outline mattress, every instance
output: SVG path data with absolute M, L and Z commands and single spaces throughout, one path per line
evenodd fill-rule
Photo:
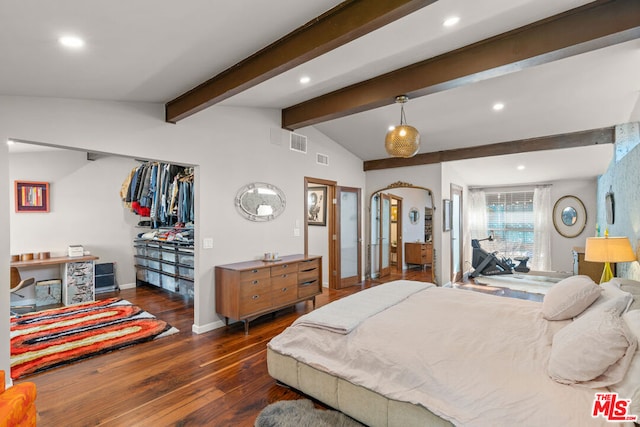
M 427 288 L 372 316 L 350 333 L 342 334 L 302 325 L 291 327 L 270 342 L 268 348 L 268 369 L 273 377 L 325 403 L 370 426 L 453 425 L 479 426 L 510 425 L 573 425 L 579 419 L 581 425 L 613 425 L 589 416 L 595 390 L 555 383 L 548 377 L 546 370 L 553 335 L 570 321 L 549 322 L 541 318 L 539 302 L 503 298 L 456 289 Z M 476 325 L 483 325 L 487 331 L 485 335 Z M 502 328 L 504 333 L 496 333 L 496 328 Z

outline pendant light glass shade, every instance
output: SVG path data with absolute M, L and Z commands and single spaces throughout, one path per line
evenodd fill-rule
M 400 125 L 391 130 L 386 134 L 385 143 L 385 147 L 388 154 L 395 157 L 401 157 L 406 158 L 413 157 L 418 151 L 420 147 L 420 135 L 417 129 L 405 123 L 405 117 L 403 105 L 408 101 L 408 97 L 403 95 L 396 98 L 396 103 L 401 103 L 401 118 Z

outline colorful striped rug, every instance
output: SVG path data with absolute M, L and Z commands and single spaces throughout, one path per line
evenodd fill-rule
M 117 298 L 111 298 L 100 301 L 31 313 L 11 318 L 10 336 L 11 340 L 11 377 L 15 379 L 48 369 L 105 353 L 113 350 L 173 334 L 179 330 L 127 301 Z

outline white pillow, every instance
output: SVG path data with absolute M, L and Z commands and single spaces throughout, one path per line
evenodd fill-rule
M 578 315 L 582 312 L 600 296 L 601 290 L 599 286 L 593 282 L 591 278 L 585 275 L 579 275 L 566 278 L 552 286 L 544 297 L 542 307 L 542 312 L 545 319 L 550 320 L 566 320 Z
M 640 350 L 636 350 L 627 372 L 623 380 L 610 387 L 610 390 L 618 393 L 619 397 L 625 399 L 631 399 L 631 406 L 628 411 L 633 414 L 640 414 Z M 631 332 L 640 343 L 640 310 L 634 310 L 628 312 L 623 315 L 623 319 Z
M 594 310 L 603 308 L 608 311 L 614 312 L 621 315 L 627 311 L 631 305 L 634 299 L 632 294 L 624 291 L 620 289 L 619 284 L 613 281 L 609 281 L 600 285 L 602 291 L 601 294 L 594 303 L 589 306 L 580 316 L 583 316 L 587 313 Z
M 629 310 L 640 310 L 640 282 L 631 279 L 619 278 L 614 278 L 609 282 L 617 284 L 620 289 L 626 292 L 631 293 L 634 299 L 629 308 Z
M 561 383 L 568 384 L 578 384 L 593 388 L 608 386 L 622 381 L 635 353 L 637 346 L 637 341 L 630 331 L 622 317 L 609 311 L 603 310 L 594 310 L 575 320 L 554 335 L 548 368 L 549 377 Z

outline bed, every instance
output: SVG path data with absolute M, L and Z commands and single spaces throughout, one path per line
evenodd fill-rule
M 311 396 L 369 426 L 492 426 L 511 425 L 534 426 L 572 426 L 624 425 L 606 420 L 604 415 L 591 416 L 596 392 L 617 391 L 621 399 L 631 399 L 627 415 L 640 414 L 640 356 L 636 350 L 640 326 L 640 283 L 629 281 L 598 286 L 585 276 L 574 276 L 557 283 L 542 302 L 507 298 L 411 281 L 396 281 L 369 289 L 331 303 L 301 317 L 268 344 L 267 357 L 269 374 L 279 381 Z

